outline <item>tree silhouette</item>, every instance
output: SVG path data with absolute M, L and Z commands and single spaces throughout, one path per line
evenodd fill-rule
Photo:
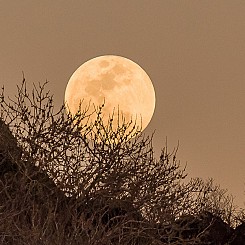
M 80 111 L 75 115 L 68 114 L 64 104 L 56 111 L 53 104 L 53 97 L 46 89 L 47 83 L 34 85 L 30 93 L 27 88 L 25 78 L 21 84 L 17 89 L 17 94 L 14 100 L 6 98 L 3 90 L 1 94 L 0 149 L 0 182 L 1 186 L 0 199 L 0 243 L 5 244 L 112 244 L 223 244 L 229 241 L 233 233 L 233 228 L 239 223 L 235 208 L 232 203 L 232 199 L 220 187 L 215 185 L 212 180 L 205 182 L 200 179 L 193 179 L 189 182 L 184 181 L 186 174 L 176 157 L 177 149 L 169 154 L 167 147 L 163 148 L 159 159 L 155 159 L 152 143 L 152 136 L 145 136 L 133 121 L 125 122 L 122 115 L 117 115 L 123 123 L 116 128 L 112 127 L 113 114 L 106 124 L 103 120 L 103 106 L 93 109 L 98 118 L 91 124 L 88 110 Z M 214 234 L 219 228 L 224 235 L 215 243 L 207 243 L 207 239 L 215 239 L 209 234 Z

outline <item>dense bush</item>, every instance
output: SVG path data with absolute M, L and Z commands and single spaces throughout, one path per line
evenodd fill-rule
M 53 97 L 46 89 L 46 83 L 35 87 L 29 92 L 24 79 L 17 91 L 15 99 L 7 99 L 2 90 L 1 99 L 0 144 L 0 243 L 5 244 L 99 244 L 217 244 L 232 244 L 239 237 L 233 229 L 244 220 L 242 212 L 238 213 L 233 205 L 231 197 L 211 180 L 205 181 L 197 178 L 190 181 L 185 181 L 186 174 L 176 157 L 177 150 L 168 153 L 167 147 L 163 148 L 159 159 L 155 158 L 152 143 L 152 137 L 145 136 L 133 122 L 125 122 L 122 115 L 117 115 L 124 123 L 116 128 L 111 127 L 115 116 L 111 117 L 107 123 L 103 122 L 103 106 L 93 109 L 97 116 L 96 122 L 90 123 L 87 111 L 80 111 L 75 115 L 67 114 L 65 106 L 55 111 L 53 103 Z

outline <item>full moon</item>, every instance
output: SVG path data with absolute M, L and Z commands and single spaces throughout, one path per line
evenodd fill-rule
M 118 117 L 118 115 L 122 116 L 126 123 L 131 121 L 143 130 L 147 127 L 153 115 L 155 107 L 155 92 L 151 80 L 145 71 L 136 63 L 124 57 L 112 55 L 107 55 L 94 58 L 81 65 L 72 75 L 67 85 L 65 93 L 65 102 L 68 112 L 75 116 L 79 109 L 82 111 L 89 107 L 88 113 L 93 111 L 97 107 L 104 105 L 102 112 L 103 123 L 108 123 L 109 118 L 113 115 L 113 126 L 117 127 L 121 121 Z M 91 122 L 96 119 L 97 115 L 93 114 L 90 118 Z

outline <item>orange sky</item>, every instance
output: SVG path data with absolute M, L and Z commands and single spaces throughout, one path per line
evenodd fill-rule
M 243 206 L 245 186 L 245 112 L 245 4 L 244 0 L 199 0 L 178 1 L 174 0 L 129 0 L 121 1 L 107 0 L 101 1 L 75 0 L 71 1 L 61 0 L 56 1 L 46 0 L 39 1 L 27 0 L 0 0 L 0 86 L 5 85 L 7 94 L 13 94 L 16 84 L 22 80 L 22 70 L 28 82 L 43 82 L 49 79 L 51 92 L 55 94 L 55 102 L 58 106 L 62 102 L 67 81 L 76 68 L 86 61 L 99 55 L 110 54 L 120 55 L 131 59 L 144 68 L 152 80 L 156 91 L 157 102 L 154 117 L 145 132 L 149 134 L 156 129 L 154 140 L 156 153 L 165 145 L 167 135 L 170 150 L 180 141 L 179 158 L 183 165 L 187 162 L 187 171 L 190 177 L 200 176 L 204 178 L 213 177 L 222 187 L 227 188 L 235 195 L 238 203 Z

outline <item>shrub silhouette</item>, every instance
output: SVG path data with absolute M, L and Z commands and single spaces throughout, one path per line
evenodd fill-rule
M 205 182 L 200 179 L 193 179 L 188 182 L 184 180 L 186 176 L 185 168 L 181 168 L 176 158 L 177 149 L 170 153 L 164 147 L 159 159 L 155 159 L 152 143 L 152 137 L 144 136 L 133 122 L 125 122 L 116 129 L 112 127 L 113 115 L 107 123 L 103 122 L 103 106 L 93 109 L 97 116 L 96 122 L 90 123 L 87 111 L 80 111 L 75 115 L 67 114 L 64 105 L 55 112 L 53 98 L 46 89 L 46 84 L 34 86 L 32 92 L 27 91 L 25 78 L 18 88 L 15 100 L 7 100 L 3 91 L 1 95 L 0 147 L 0 243 L 5 244 L 80 244 L 86 245 L 119 244 L 223 244 L 227 243 L 237 235 L 231 227 L 239 224 L 231 198 L 211 180 Z M 224 233 L 216 239 L 213 234 L 220 230 Z

